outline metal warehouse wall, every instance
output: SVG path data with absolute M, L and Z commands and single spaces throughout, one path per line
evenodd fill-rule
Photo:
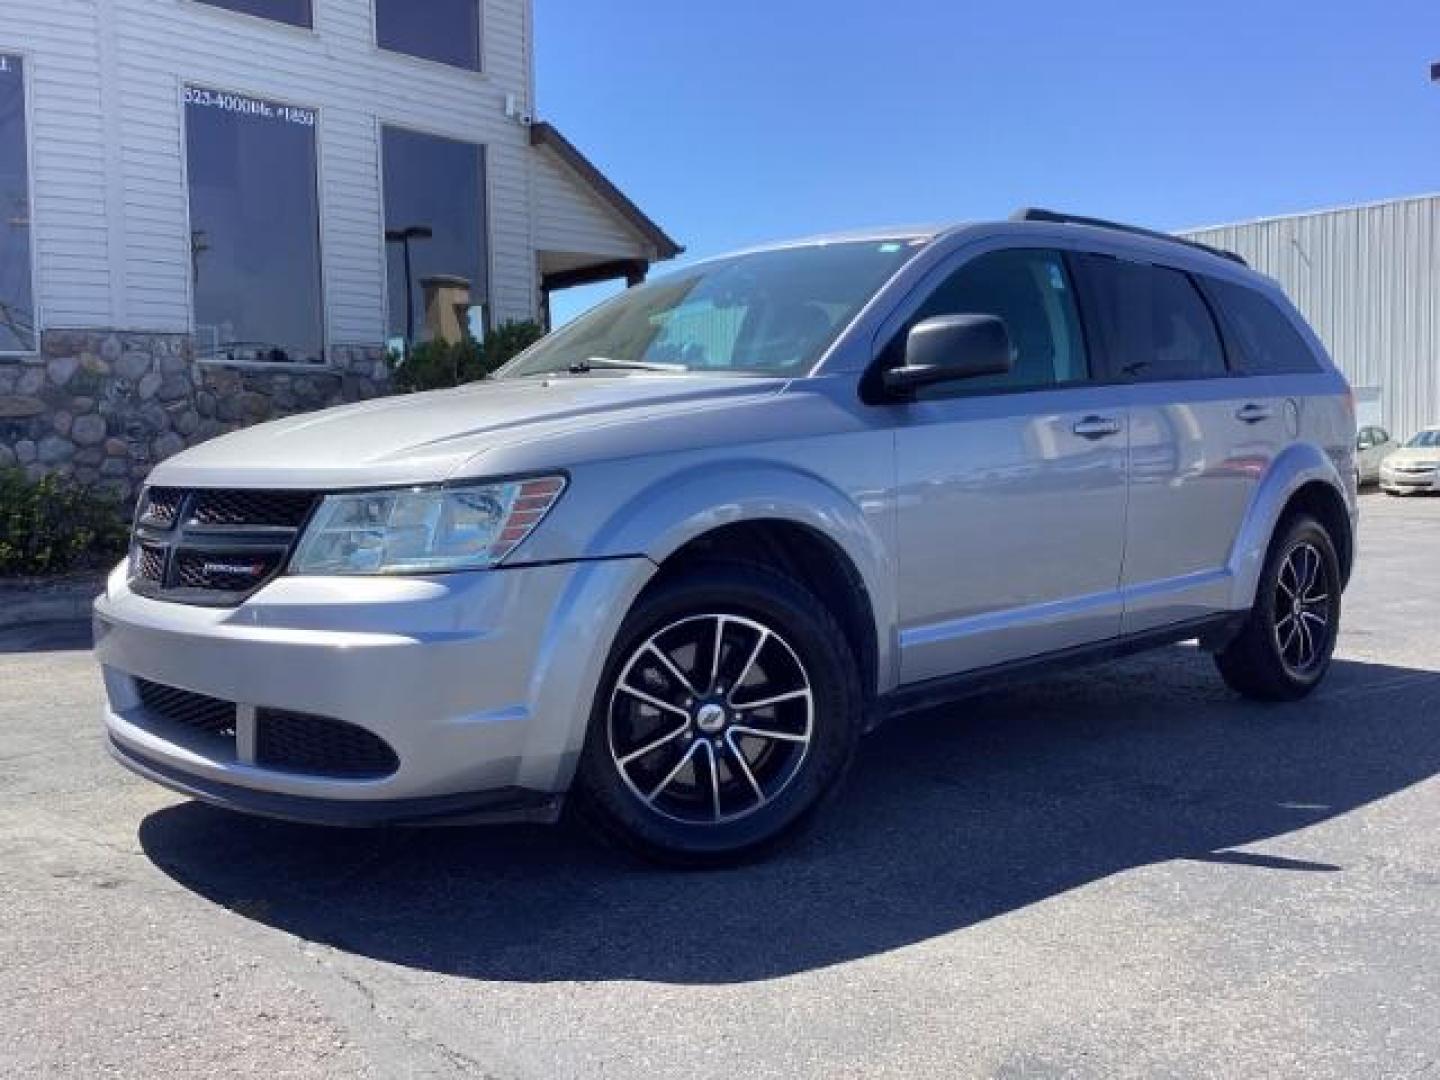
M 1188 231 L 1181 235 L 1238 252 L 1257 269 L 1279 280 L 1356 388 L 1379 389 L 1383 421 L 1401 439 L 1423 426 L 1440 422 L 1440 194 L 1350 208 Z

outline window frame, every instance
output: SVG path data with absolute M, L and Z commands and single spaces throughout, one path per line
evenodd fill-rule
M 318 36 L 319 31 L 316 25 L 316 8 L 320 0 L 309 0 L 309 24 L 292 23 L 286 20 L 227 7 L 216 0 L 175 0 L 179 5 L 185 8 L 198 9 L 221 13 L 221 17 L 233 17 L 269 27 L 280 27 L 287 31 L 300 33 L 309 36 Z
M 317 299 L 320 311 L 320 361 L 315 363 L 299 361 L 273 362 L 265 361 L 202 359 L 196 348 L 195 360 L 197 364 L 238 369 L 295 373 L 333 370 L 331 314 L 328 302 L 330 291 L 326 228 L 327 215 L 323 146 L 324 108 L 263 92 L 220 85 L 201 77 L 191 78 L 182 72 L 176 81 L 176 100 L 180 115 L 178 137 L 182 185 L 184 193 L 184 242 L 188 242 L 193 233 L 188 136 L 189 115 L 185 95 L 187 88 L 204 89 L 306 110 L 314 114 L 316 213 L 316 237 L 319 273 Z M 188 333 L 193 343 L 197 337 L 198 321 L 196 317 L 193 273 L 191 269 L 192 252 L 186 249 L 183 257 Z
M 491 144 L 425 125 L 390 119 L 382 112 L 374 116 L 373 136 L 375 148 L 377 205 L 380 228 L 376 240 L 380 264 L 383 299 L 381 333 L 382 348 L 388 349 L 391 322 L 390 285 L 390 270 L 385 230 L 386 206 L 384 130 L 389 126 L 409 132 L 476 146 L 481 150 L 483 207 L 482 232 L 485 249 L 486 288 L 480 302 L 483 307 L 487 337 L 500 323 L 496 318 L 494 303 L 495 257 L 493 208 L 494 202 Z
M 379 0 L 368 0 L 370 34 L 369 38 L 372 52 L 376 55 L 424 65 L 428 69 L 456 73 L 462 76 L 489 80 L 486 52 L 488 13 L 486 0 L 474 0 L 477 11 L 476 68 L 465 67 L 383 46 L 379 41 L 378 12 Z
M 1048 384 L 999 387 L 966 387 L 966 380 L 938 384 L 913 403 L 1062 392 L 1089 389 L 1105 383 L 1096 353 L 1097 339 L 1074 262 L 1076 250 L 1048 241 L 1028 242 L 1016 237 L 995 237 L 992 241 L 955 251 L 926 272 L 883 321 L 871 341 L 871 360 L 860 380 L 861 398 L 871 404 L 897 404 L 896 399 L 887 396 L 881 387 L 888 353 L 927 301 L 956 274 L 979 260 L 995 254 L 1021 251 L 1056 257 L 1062 266 L 1069 286 L 1084 356 L 1086 374 L 1084 378 Z
M 1074 250 L 1079 295 L 1090 325 L 1096 327 L 1096 336 L 1102 345 L 1100 366 L 1104 375 L 1094 380 L 1098 385 L 1131 386 L 1220 380 L 1247 375 L 1237 368 L 1235 344 L 1214 300 L 1205 290 L 1202 277 L 1187 268 L 1158 260 L 1090 248 Z M 1084 266 L 1084 259 L 1098 258 L 1129 263 L 1152 270 L 1161 270 L 1179 274 L 1189 282 L 1209 320 L 1220 348 L 1223 370 L 1219 372 L 1172 375 L 1165 378 L 1147 378 L 1142 375 L 1130 375 L 1114 365 L 1119 349 L 1117 330 L 1103 311 L 1094 277 Z
M 26 192 L 29 226 L 28 272 L 30 280 L 33 347 L 28 350 L 0 349 L 0 362 L 24 360 L 42 355 L 44 326 L 37 258 L 37 220 L 35 196 L 36 186 L 33 139 L 34 127 L 34 54 L 30 49 L 14 48 L 0 44 L 0 54 L 21 59 L 21 87 L 24 103 L 22 123 L 23 127 L 26 179 Z

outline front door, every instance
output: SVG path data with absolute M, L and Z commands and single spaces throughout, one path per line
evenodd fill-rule
M 1012 372 L 933 386 L 909 404 L 897 405 L 898 534 L 901 683 L 913 683 L 1111 638 L 1119 632 L 1121 610 L 1118 594 L 1126 508 L 1127 412 L 1119 389 L 1094 385 L 1067 259 L 1057 251 L 1025 248 L 990 251 L 970 258 L 949 271 L 894 336 L 882 362 L 898 363 L 909 326 L 934 315 L 973 313 L 999 316 L 1005 323 L 1016 355 Z

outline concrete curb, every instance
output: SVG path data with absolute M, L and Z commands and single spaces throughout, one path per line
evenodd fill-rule
M 96 572 L 50 580 L 36 580 L 0 581 L 0 630 L 44 623 L 86 621 L 90 619 L 92 602 L 103 590 L 107 572 Z

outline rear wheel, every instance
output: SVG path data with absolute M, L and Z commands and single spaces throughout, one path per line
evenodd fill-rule
M 1223 678 L 1235 691 L 1257 700 L 1276 701 L 1296 700 L 1310 693 L 1328 671 L 1338 633 L 1341 605 L 1341 573 L 1333 542 L 1322 524 L 1305 514 L 1284 521 L 1269 553 L 1258 584 L 1255 603 L 1239 635 L 1214 658 Z
M 577 779 L 578 808 L 607 834 L 653 859 L 681 865 L 716 865 L 752 858 L 794 832 L 837 784 L 851 761 L 861 726 L 861 695 L 855 662 L 840 627 L 821 601 L 789 578 L 757 565 L 703 565 L 644 594 L 626 619 L 611 654 L 594 706 Z

